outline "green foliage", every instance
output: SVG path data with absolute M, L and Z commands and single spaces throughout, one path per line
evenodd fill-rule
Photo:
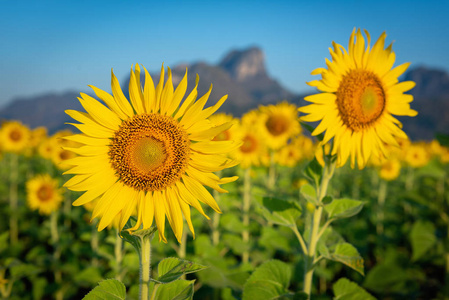
M 280 299 L 293 297 L 294 294 L 288 290 L 292 274 L 290 267 L 286 264 L 277 260 L 273 260 L 266 262 L 256 269 L 246 282 L 244 286 L 243 295 L 243 300 L 260 299 Z
M 314 158 L 306 167 L 304 172 L 307 177 L 316 185 L 314 186 L 319 186 L 319 184 L 321 181 L 323 168 L 318 162 L 316 158 Z
M 340 278 L 333 286 L 333 291 L 335 296 L 333 300 L 375 300 L 376 298 L 374 297 L 361 287 L 354 282 L 351 281 L 346 278 Z
M 161 283 L 169 283 L 178 279 L 183 275 L 192 273 L 200 271 L 206 269 L 207 267 L 190 261 L 182 260 L 178 258 L 171 257 L 163 260 L 158 264 L 158 277 L 154 281 Z
M 413 251 L 412 260 L 413 261 L 419 260 L 422 257 L 436 244 L 437 238 L 435 235 L 435 231 L 436 229 L 434 224 L 429 221 L 425 221 L 419 220 L 413 224 L 410 235 L 410 239 Z
M 358 200 L 344 198 L 342 199 L 335 199 L 329 204 L 325 205 L 325 209 L 328 214 L 328 219 L 337 219 L 348 218 L 353 216 L 357 214 L 362 210 L 363 206 L 363 202 Z
M 364 275 L 364 261 L 355 247 L 348 243 L 340 243 L 335 246 L 335 250 L 328 256 L 329 259 L 340 262 L 348 266 L 363 275 Z
M 189 281 L 187 280 L 175 280 L 177 281 L 172 281 L 166 284 L 156 285 L 155 288 L 156 288 L 155 299 L 185 300 L 193 299 L 194 289 L 194 280 Z
M 310 184 L 306 184 L 302 186 L 301 185 L 300 191 L 301 195 L 309 202 L 315 205 L 318 205 L 317 196 L 315 188 L 311 185 Z
M 292 226 L 296 226 L 297 219 L 301 216 L 302 212 L 302 208 L 297 202 L 285 200 L 277 198 L 267 197 L 262 198 L 262 203 L 263 211 L 264 215 L 267 220 L 276 224 L 292 227 Z
M 97 287 L 96 287 L 85 296 L 82 300 L 113 300 L 115 299 L 120 300 L 124 300 L 126 297 L 126 287 L 119 281 L 115 279 L 108 279 L 99 283 Z

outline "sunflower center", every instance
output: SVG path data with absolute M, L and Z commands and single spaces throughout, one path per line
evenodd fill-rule
M 289 124 L 287 120 L 288 119 L 281 115 L 271 115 L 267 120 L 265 124 L 266 127 L 269 132 L 274 136 L 278 136 L 286 132 L 288 128 Z
M 243 143 L 241 147 L 240 146 L 240 151 L 244 153 L 249 153 L 254 152 L 257 148 L 257 141 L 254 137 L 250 135 L 246 135 L 243 139 Z
M 383 113 L 385 106 L 385 94 L 380 80 L 374 73 L 364 70 L 353 70 L 343 77 L 336 94 L 337 96 L 337 106 L 342 120 L 345 125 L 355 131 L 361 130 L 376 121 Z
M 42 185 L 38 190 L 37 192 L 37 196 L 40 202 L 46 202 L 50 200 L 53 195 L 53 190 L 51 186 L 46 185 Z
M 18 130 L 15 129 L 11 131 L 9 136 L 12 141 L 20 141 L 22 137 L 22 133 Z
M 179 180 L 183 174 L 188 163 L 190 151 L 190 143 L 187 134 L 177 121 L 170 117 L 157 114 L 141 114 L 123 122 L 112 141 L 109 152 L 111 163 L 123 183 L 137 190 L 144 191 L 154 191 L 164 189 Z

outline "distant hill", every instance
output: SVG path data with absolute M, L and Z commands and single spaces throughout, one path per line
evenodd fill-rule
M 206 93 L 212 82 L 213 88 L 208 105 L 212 105 L 225 94 L 229 95 L 228 99 L 220 110 L 238 116 L 260 105 L 272 104 L 283 100 L 287 100 L 299 106 L 306 104 L 304 96 L 292 93 L 271 77 L 266 71 L 264 53 L 260 48 L 253 47 L 242 50 L 233 50 L 226 54 L 216 66 L 203 62 L 197 62 L 189 65 L 185 64 L 172 67 L 173 81 L 175 86 L 179 83 L 188 67 L 188 93 L 194 86 L 197 73 L 200 78 L 198 89 L 200 95 Z M 423 67 L 418 67 L 408 71 L 400 80 L 411 80 L 416 82 L 416 87 L 410 92 L 415 98 L 411 105 L 419 113 L 417 117 L 398 117 L 404 125 L 404 129 L 413 140 L 422 139 L 429 140 L 433 138 L 435 132 L 449 134 L 449 74 L 442 70 L 431 69 Z M 49 94 L 33 97 L 16 99 L 0 111 L 0 119 L 16 119 L 33 128 L 39 126 L 46 126 L 51 133 L 63 128 L 74 128 L 63 123 L 74 121 L 63 112 L 67 109 L 83 110 L 77 98 L 80 92 L 67 92 L 62 94 Z M 129 77 L 121 81 L 125 95 L 128 94 L 127 88 L 129 83 Z M 160 74 L 152 74 L 153 81 L 157 82 Z

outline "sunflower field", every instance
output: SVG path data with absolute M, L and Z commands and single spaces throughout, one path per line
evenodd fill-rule
M 396 58 L 391 46 L 385 46 L 385 33 L 371 46 L 370 33 L 353 30 L 347 48 L 334 43 L 325 67 L 311 72 L 321 78 L 308 83 L 318 91 L 304 99 L 311 104 L 301 107 L 285 101 L 246 112 L 240 118 L 222 113 L 218 109 L 227 100 L 225 94 L 214 106 L 207 105 L 209 93 L 198 95 L 197 86 L 187 89 L 187 74 L 174 88 L 170 69 L 162 66 L 160 78 L 152 78 L 144 67 L 136 65 L 130 70 L 129 99 L 123 94 L 116 76 L 112 74 L 111 94 L 93 86 L 93 96 L 81 93 L 79 100 L 86 111 L 65 111 L 73 120 L 73 129 L 50 133 L 43 127 L 31 129 L 16 120 L 5 121 L 0 128 L 0 299 L 299 299 L 449 299 L 449 195 L 448 188 L 449 138 L 442 136 L 432 141 L 412 141 L 396 116 L 414 118 L 413 97 L 407 93 L 416 83 L 409 81 L 400 82 L 398 78 L 408 67 L 408 63 L 393 67 Z

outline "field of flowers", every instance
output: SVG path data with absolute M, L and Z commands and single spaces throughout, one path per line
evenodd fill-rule
M 410 108 L 411 96 L 405 94 L 415 83 L 397 81 L 408 65 L 393 68 L 394 52 L 383 44 L 384 35 L 370 48 L 359 31 L 353 31 L 347 51 L 335 43 L 326 68 L 313 71 L 323 79 L 311 82 L 320 92 L 305 98 L 312 104 L 301 108 L 284 101 L 247 112 L 240 118 L 216 112 L 226 97 L 213 106 L 205 106 L 208 95 L 197 95 L 196 86 L 188 95 L 186 78 L 174 89 L 169 68 L 164 84 L 164 66 L 159 83 L 153 82 L 145 69 L 145 85 L 140 85 L 141 69 L 137 64 L 131 72 L 129 100 L 124 97 L 116 77 L 112 77 L 112 95 L 93 87 L 95 94 L 102 102 L 82 93 L 80 100 L 86 112 L 66 111 L 75 121 L 74 132 L 62 131 L 49 135 L 46 128 L 31 129 L 16 121 L 3 122 L 0 129 L 0 297 L 6 299 L 272 299 L 449 299 L 448 138 L 441 135 L 434 141 L 410 141 L 393 115 L 416 116 Z

